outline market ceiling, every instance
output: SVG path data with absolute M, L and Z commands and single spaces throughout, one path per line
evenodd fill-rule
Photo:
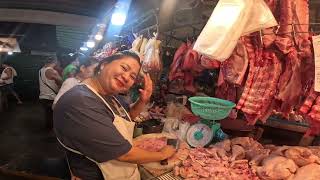
M 17 26 L 23 24 L 39 24 L 56 25 L 56 34 L 58 42 L 58 46 L 63 47 L 61 48 L 75 49 L 79 48 L 87 39 L 91 29 L 99 22 L 104 15 L 104 13 L 114 6 L 117 0 L 0 0 L 0 22 L 11 22 L 18 23 Z M 131 9 L 128 16 L 128 19 L 132 19 L 141 15 L 149 9 L 158 8 L 160 3 L 158 0 L 150 0 L 146 1 L 142 0 L 132 0 Z M 14 25 L 11 31 L 6 27 L 6 31 L 2 30 L 0 33 L 7 33 L 14 36 L 15 29 Z M 0 30 L 3 24 L 0 24 Z M 20 36 L 25 34 L 16 34 Z
M 86 41 L 91 30 L 98 22 L 107 10 L 114 6 L 117 0 L 0 0 L 0 22 L 9 22 L 30 23 L 54 25 L 56 28 L 56 34 L 58 42 L 58 46 L 71 49 L 76 49 L 80 47 L 82 42 Z M 150 10 L 160 8 L 160 25 L 161 31 L 179 38 L 184 38 L 192 33 L 196 34 L 200 32 L 207 19 L 210 15 L 214 6 L 218 0 L 132 0 L 131 7 L 127 18 L 127 22 L 132 22 L 145 14 Z M 316 10 L 320 8 L 320 0 L 309 0 L 310 4 L 310 22 L 320 22 L 320 12 Z M 153 19 L 149 21 L 136 23 L 140 25 L 135 27 L 137 31 L 155 23 Z M 163 5 L 167 3 L 174 6 L 171 13 L 166 14 L 171 7 Z M 197 3 L 201 5 L 194 8 Z M 170 30 L 176 29 L 174 32 Z M 162 9 L 166 10 L 161 12 Z
M 109 7 L 114 6 L 116 0 L 0 0 L 0 22 L 18 22 L 23 23 L 56 25 L 56 34 L 59 46 L 63 48 L 74 49 L 79 47 L 82 42 L 86 41 L 92 27 L 96 25 L 97 21 Z

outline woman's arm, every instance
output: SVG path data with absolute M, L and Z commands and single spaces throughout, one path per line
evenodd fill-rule
M 145 106 L 146 106 L 147 102 L 143 102 L 140 98 L 132 105 L 131 105 L 130 109 L 130 113 L 129 111 L 131 119 L 134 119 L 139 116 L 142 111 L 143 111 Z
M 153 88 L 153 84 L 149 74 L 145 74 L 147 75 L 144 75 L 144 89 L 139 89 L 140 93 L 140 96 L 138 100 L 134 103 L 130 109 L 130 115 L 131 119 L 134 119 L 139 116 L 139 115 L 143 110 L 145 106 L 149 101 L 152 94 Z
M 48 79 L 53 80 L 54 80 L 56 84 L 57 84 L 60 88 L 63 82 L 61 77 L 57 71 L 53 69 L 48 69 L 45 73 L 45 75 Z
M 169 146 L 165 146 L 161 151 L 157 152 L 152 152 L 141 149 L 137 147 L 133 146 L 128 153 L 118 158 L 119 161 L 129 162 L 132 163 L 141 164 L 151 162 L 155 162 L 163 160 L 171 157 L 176 151 L 173 147 L 168 145 Z

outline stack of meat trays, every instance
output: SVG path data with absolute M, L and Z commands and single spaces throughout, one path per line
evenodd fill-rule
M 147 170 L 141 166 L 139 166 L 140 176 L 141 174 L 141 180 L 183 180 L 179 177 L 174 176 L 173 172 L 172 171 L 161 175 L 156 177 L 156 176 L 153 175 Z
M 174 175 L 172 171 L 167 173 L 166 173 L 156 178 L 158 180 L 182 180 L 182 178 L 175 176 Z

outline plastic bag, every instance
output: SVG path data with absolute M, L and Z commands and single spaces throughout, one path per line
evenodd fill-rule
M 165 118 L 161 120 L 164 122 L 163 132 L 173 133 L 178 130 L 179 124 L 179 120 L 176 118 Z
M 140 48 L 143 41 L 143 36 L 141 35 L 139 36 L 134 40 L 132 44 L 132 48 L 130 50 L 134 51 L 139 54 Z
M 267 5 L 263 0 L 220 0 L 213 12 L 209 20 L 199 36 L 195 44 L 193 49 L 204 55 L 222 62 L 230 57 L 235 47 L 240 36 L 244 35 L 263 29 L 278 25 L 271 11 Z
M 251 12 L 254 0 L 220 0 L 214 10 L 206 25 L 199 36 L 194 45 L 193 49 L 204 55 L 216 60 L 223 61 L 227 59 L 231 54 L 244 30 Z
M 245 30 L 242 34 L 243 35 L 249 34 L 253 32 L 260 31 L 258 30 L 264 29 L 275 26 L 279 25 L 278 24 L 270 9 L 264 0 L 255 0 L 253 9 L 251 13 L 250 17 L 247 23 Z
M 144 58 L 142 64 L 142 71 L 145 72 L 149 73 L 151 78 L 154 83 L 155 84 L 156 84 L 160 77 L 162 69 L 162 62 L 160 58 L 160 47 L 161 41 L 156 39 L 156 36 L 149 40 L 145 47 L 145 51 Z

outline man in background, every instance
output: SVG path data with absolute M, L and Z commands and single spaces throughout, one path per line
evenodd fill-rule
M 39 70 L 39 81 L 40 93 L 39 98 L 42 105 L 45 111 L 46 124 L 46 128 L 50 130 L 53 128 L 53 116 L 52 118 L 53 113 L 52 108 L 51 109 L 54 100 L 57 94 L 62 83 L 63 82 L 61 77 L 56 69 L 59 65 L 57 61 L 50 57 L 46 60 L 46 64 Z
M 16 98 L 17 101 L 17 104 L 22 104 L 22 102 L 18 94 L 15 92 L 14 87 L 14 79 L 17 75 L 17 73 L 15 69 L 6 62 L 3 62 L 1 66 L 3 70 L 0 77 L 0 89 L 3 94 L 4 92 L 4 96 L 8 96 L 6 95 L 11 94 Z M 9 103 L 5 102 L 6 106 L 8 106 L 8 104 Z M 4 98 L 5 101 L 8 98 Z

